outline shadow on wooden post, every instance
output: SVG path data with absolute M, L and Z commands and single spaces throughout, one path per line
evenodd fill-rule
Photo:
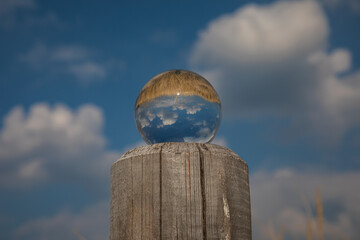
M 111 201 L 110 240 L 151 239 L 234 239 L 251 240 L 251 221 L 248 166 L 240 157 L 230 150 L 220 146 L 211 144 L 187 143 L 161 143 L 137 148 L 129 151 L 113 164 L 111 171 Z

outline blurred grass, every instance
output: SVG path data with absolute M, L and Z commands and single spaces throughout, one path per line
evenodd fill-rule
M 307 240 L 324 240 L 325 233 L 324 228 L 324 215 L 323 208 L 322 197 L 320 189 L 316 190 L 315 202 L 315 206 L 316 216 L 314 217 L 312 212 L 310 203 L 303 196 L 303 202 L 305 209 L 306 221 L 305 225 L 307 229 L 304 229 L 304 238 Z M 262 225 L 262 234 L 266 240 L 283 240 L 286 234 L 285 227 L 280 228 L 279 232 L 276 232 L 273 224 L 271 222 L 269 229 L 265 229 Z M 345 233 L 341 232 L 337 229 L 328 229 L 329 232 L 331 232 L 331 239 L 336 240 L 351 240 Z M 299 239 L 298 237 L 294 239 Z M 313 220 L 316 219 L 316 221 Z
M 72 231 L 75 236 L 80 240 L 86 240 L 86 238 L 79 233 L 76 229 L 72 229 L 74 230 Z

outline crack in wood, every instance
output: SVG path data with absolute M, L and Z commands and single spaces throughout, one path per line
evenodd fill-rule
M 131 234 L 133 239 L 134 233 L 134 192 L 133 179 L 133 175 L 132 160 L 130 163 L 131 180 L 131 189 L 132 193 L 131 200 L 131 209 L 132 213 L 131 218 Z
M 162 155 L 163 145 L 160 146 L 159 157 L 159 206 L 159 239 L 162 240 Z
M 201 149 L 200 144 L 195 145 L 197 146 L 199 152 L 200 170 L 200 182 L 201 188 L 202 206 L 202 217 L 203 223 L 202 221 L 203 235 L 203 240 L 206 240 L 207 238 L 206 219 L 206 204 L 205 185 L 204 164 L 204 154 L 202 150 Z

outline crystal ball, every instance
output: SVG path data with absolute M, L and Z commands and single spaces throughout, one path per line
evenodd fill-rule
M 137 98 L 135 106 L 135 119 L 136 125 L 142 137 L 147 144 L 152 144 L 164 142 L 188 142 L 209 143 L 215 136 L 220 124 L 221 118 L 221 103 L 218 95 L 210 83 L 203 77 L 196 73 L 185 70 L 170 70 L 162 73 L 152 78 L 142 89 Z

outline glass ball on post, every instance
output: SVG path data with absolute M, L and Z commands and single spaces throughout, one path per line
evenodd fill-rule
M 221 119 L 221 103 L 217 93 L 210 83 L 200 75 L 190 71 L 184 70 L 170 70 L 162 73 L 152 78 L 141 90 L 137 98 L 135 106 L 135 119 L 136 125 L 142 137 L 147 144 L 152 144 L 164 142 L 188 142 L 209 143 L 215 136 L 219 127 Z

